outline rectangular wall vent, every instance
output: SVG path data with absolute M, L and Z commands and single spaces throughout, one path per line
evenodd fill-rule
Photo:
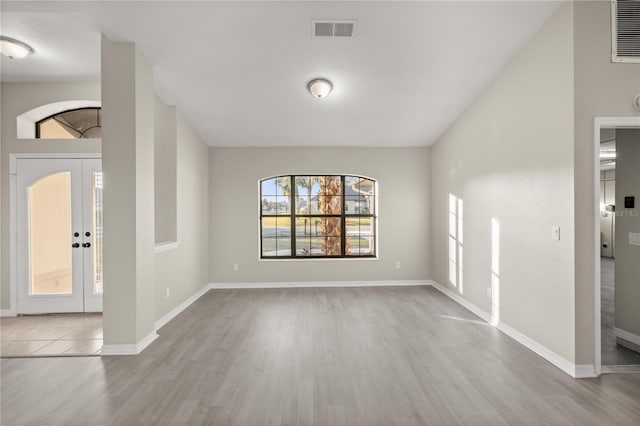
M 640 0 L 612 0 L 612 62 L 625 62 L 640 63 Z
M 354 35 L 355 20 L 312 20 L 312 31 L 314 37 L 353 37 Z

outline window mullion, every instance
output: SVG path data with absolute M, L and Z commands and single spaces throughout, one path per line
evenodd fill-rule
M 297 253 L 296 244 L 296 225 L 295 221 L 296 217 L 295 214 L 296 208 L 296 204 L 295 197 L 296 199 L 295 180 L 295 176 L 291 174 L 290 179 L 290 197 L 291 201 L 290 222 L 291 235 L 290 240 L 290 256 L 295 257 Z
M 346 249 L 346 216 L 345 211 L 346 207 L 345 184 L 346 179 L 345 176 L 341 176 L 341 256 L 347 256 Z

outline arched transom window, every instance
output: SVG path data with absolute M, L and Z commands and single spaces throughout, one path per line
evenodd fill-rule
M 47 117 L 35 123 L 37 139 L 74 139 L 101 138 L 101 107 L 86 107 L 64 111 Z

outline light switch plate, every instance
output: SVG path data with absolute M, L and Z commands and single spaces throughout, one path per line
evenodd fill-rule
M 636 233 L 630 232 L 628 236 L 629 244 L 630 245 L 635 245 L 640 246 L 640 233 Z
M 558 241 L 560 240 L 560 227 L 552 227 L 552 239 Z

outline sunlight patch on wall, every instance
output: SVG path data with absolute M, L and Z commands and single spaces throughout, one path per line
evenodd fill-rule
M 500 224 L 497 218 L 492 218 L 491 237 L 491 299 L 491 325 L 498 326 L 500 319 Z
M 449 193 L 449 281 L 453 286 L 458 287 L 460 293 L 463 294 L 463 200 Z

